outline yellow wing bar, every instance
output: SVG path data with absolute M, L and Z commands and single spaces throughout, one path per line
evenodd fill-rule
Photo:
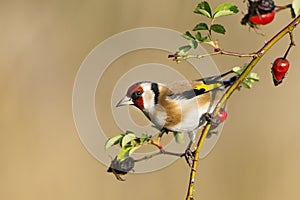
M 211 91 L 222 86 L 223 85 L 222 83 L 218 83 L 210 84 L 201 83 L 197 85 L 194 87 L 194 90 L 198 90 L 203 92 L 204 93 Z

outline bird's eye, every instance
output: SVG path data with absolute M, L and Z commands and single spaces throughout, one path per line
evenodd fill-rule
M 141 96 L 142 95 L 142 91 L 137 91 L 133 93 L 131 97 L 134 101 L 135 100 Z

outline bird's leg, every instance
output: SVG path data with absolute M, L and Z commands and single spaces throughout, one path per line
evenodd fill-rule
M 192 164 L 195 157 L 195 152 L 191 150 L 191 145 L 192 147 L 193 142 L 191 139 L 184 153 L 180 155 L 182 156 L 180 157 L 183 157 L 183 155 L 186 161 L 190 168 L 191 166 L 192 168 Z
M 164 133 L 168 134 L 169 130 L 168 130 L 165 128 L 161 129 L 161 130 L 157 138 L 157 142 L 160 144 L 161 139 Z
M 193 143 L 195 136 L 195 132 L 193 132 L 189 133 L 190 139 L 190 141 L 184 153 L 178 153 L 167 151 L 160 145 L 160 141 L 162 136 L 165 132 L 168 133 L 168 131 L 169 130 L 165 129 L 161 131 L 158 137 L 157 143 L 156 145 L 160 150 L 160 152 L 159 153 L 167 155 L 182 157 L 186 157 L 185 158 L 186 161 L 191 168 L 192 164 L 192 163 L 194 159 L 194 153 L 191 149 L 191 147 Z
M 191 168 L 192 166 L 192 164 L 195 157 L 194 155 L 195 155 L 194 151 L 191 150 L 191 148 L 196 136 L 196 132 L 198 131 L 193 131 L 188 133 L 189 135 L 190 140 L 185 151 L 181 156 L 182 157 L 184 157 L 187 163 Z

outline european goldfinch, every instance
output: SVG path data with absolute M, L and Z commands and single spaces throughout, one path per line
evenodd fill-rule
M 170 131 L 175 133 L 180 132 L 188 133 L 190 140 L 187 150 L 188 148 L 189 150 L 195 138 L 196 133 L 200 127 L 204 124 L 203 119 L 204 114 L 211 112 L 223 93 L 225 88 L 230 85 L 236 80 L 236 75 L 226 80 L 222 80 L 223 77 L 233 72 L 231 71 L 219 76 L 215 76 L 192 81 L 177 81 L 169 84 L 165 84 L 148 81 L 137 82 L 130 86 L 125 97 L 119 101 L 119 103 L 115 106 L 133 105 L 142 111 L 149 120 L 160 130 L 166 132 Z

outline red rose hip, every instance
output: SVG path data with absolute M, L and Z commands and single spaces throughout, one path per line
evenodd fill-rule
M 250 21 L 255 24 L 264 25 L 269 23 L 272 22 L 275 16 L 275 11 L 273 10 L 272 12 L 264 14 L 256 15 L 249 18 L 249 22 Z
M 225 109 L 222 108 L 222 110 L 221 108 L 218 114 L 218 115 L 220 122 L 224 122 L 227 118 L 227 111 L 226 113 Z
M 289 61 L 287 59 L 280 57 L 282 58 L 278 58 L 274 61 L 271 71 L 272 69 L 273 81 L 275 86 L 276 86 L 283 82 L 281 81 L 284 79 L 285 75 L 287 72 L 289 68 Z

